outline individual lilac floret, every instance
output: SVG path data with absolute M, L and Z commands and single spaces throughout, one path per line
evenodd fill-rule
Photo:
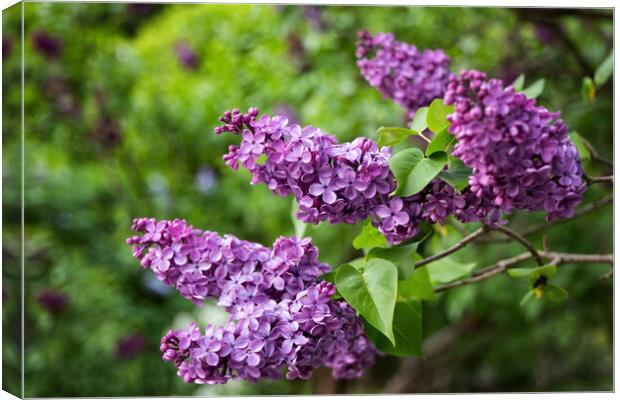
M 374 37 L 369 31 L 365 30 L 358 33 L 358 41 L 356 53 L 358 66 L 364 78 L 368 81 L 370 85 L 376 88 L 386 97 L 390 98 L 407 110 L 410 120 L 418 108 L 429 105 L 433 99 L 444 96 L 451 73 L 449 69 L 449 59 L 442 50 L 428 50 L 419 51 L 415 46 L 405 43 L 396 41 L 392 33 L 377 33 Z
M 185 330 L 170 331 L 162 338 L 161 345 L 164 360 L 173 363 L 178 369 L 178 375 L 187 383 L 215 384 L 238 378 L 253 381 L 263 378 L 279 379 L 284 367 L 289 378 L 309 378 L 315 368 L 325 365 L 332 368 L 334 377 L 351 379 L 360 376 L 366 368 L 373 364 L 377 350 L 364 334 L 362 322 L 346 302 L 332 300 L 335 290 L 333 284 L 320 280 L 319 276 L 329 270 L 329 266 L 318 261 L 318 252 L 308 239 L 278 238 L 271 249 L 258 244 L 240 240 L 230 235 L 223 236 L 195 229 L 181 220 L 163 221 L 143 218 L 134 220 L 133 229 L 143 234 L 127 239 L 133 248 L 133 253 L 145 268 L 153 270 L 158 278 L 198 305 L 202 304 L 207 297 L 215 298 L 231 315 L 223 327 L 208 326 L 203 334 L 194 322 Z
M 514 208 L 530 211 L 547 211 L 547 220 L 571 217 L 585 190 L 583 174 L 576 148 L 569 138 L 566 126 L 557 113 L 550 112 L 510 86 L 504 87 L 501 80 L 486 80 L 486 74 L 472 70 L 461 72 L 460 76 L 451 78 L 444 100 L 446 104 L 454 104 L 455 112 L 447 117 L 451 123 L 449 130 L 458 139 L 453 154 L 474 170 L 469 179 L 470 189 L 481 201 L 486 208 L 492 205 L 509 214 Z

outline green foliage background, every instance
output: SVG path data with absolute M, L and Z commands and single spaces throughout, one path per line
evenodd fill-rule
M 510 81 L 523 71 L 529 83 L 543 76 L 548 84 L 539 101 L 553 110 L 562 110 L 571 130 L 577 130 L 609 158 L 612 151 L 612 101 L 611 80 L 592 101 L 582 100 L 581 83 L 611 51 L 612 13 L 595 16 L 478 8 L 331 7 L 199 5 L 151 5 L 139 8 L 121 4 L 25 3 L 25 141 L 26 396 L 107 396 L 220 394 L 377 393 L 390 389 L 410 361 L 385 356 L 359 381 L 333 382 L 326 371 L 318 371 L 310 382 L 234 382 L 223 386 L 203 387 L 184 384 L 160 357 L 158 341 L 168 328 L 183 326 L 193 317 L 203 322 L 226 318 L 213 304 L 199 310 L 173 292 L 160 293 L 148 274 L 132 258 L 126 241 L 133 217 L 184 218 L 195 226 L 270 245 L 276 237 L 295 233 L 290 217 L 291 200 L 272 196 L 264 186 L 250 186 L 247 172 L 232 173 L 220 158 L 234 138 L 212 134 L 219 116 L 226 108 L 255 106 L 270 113 L 285 105 L 295 110 L 301 123 L 315 125 L 345 141 L 361 135 L 376 139 L 378 127 L 404 125 L 404 111 L 366 84 L 356 67 L 354 51 L 357 30 L 388 31 L 420 48 L 443 48 L 453 58 L 453 70 L 476 68 Z M 401 388 L 418 392 L 612 390 L 612 282 L 599 279 L 608 269 L 601 265 L 561 266 L 556 280 L 570 292 L 568 302 L 558 304 L 536 301 L 521 309 L 518 304 L 528 285 L 504 276 L 444 293 L 434 303 L 424 303 L 424 338 L 451 331 L 457 337 L 414 365 Z M 3 62 L 3 387 L 18 393 L 19 256 L 20 208 L 20 6 L 3 12 L 3 35 L 13 43 Z M 549 230 L 549 246 L 554 250 L 576 252 L 612 252 L 611 206 Z M 320 248 L 321 260 L 336 266 L 360 255 L 350 244 L 362 227 L 321 225 L 306 230 Z M 517 244 L 466 248 L 453 259 L 483 267 L 499 259 L 522 251 Z M 32 46 L 32 35 L 39 29 L 62 41 L 60 56 L 47 58 Z M 42 290 L 60 291 L 69 297 L 65 309 L 54 314 L 35 300 Z M 118 357 L 115 350 L 120 340 L 134 333 L 143 336 L 146 346 L 127 360 Z M 425 244 L 425 255 L 446 247 L 462 235 L 447 225 Z M 195 70 L 183 68 L 175 54 L 175 45 L 182 40 L 200 56 Z M 510 218 L 513 228 L 543 221 L 543 215 L 516 214 Z M 602 185 L 589 190 L 584 203 L 604 196 L 609 189 Z M 209 188 L 199 184 L 200 171 L 210 171 L 216 179 Z M 607 172 L 586 160 L 585 168 L 592 176 Z M 541 26 L 560 27 L 550 40 Z M 542 234 L 532 238 L 541 247 Z

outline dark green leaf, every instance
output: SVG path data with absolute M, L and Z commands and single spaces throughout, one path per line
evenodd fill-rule
M 461 160 L 457 158 L 451 157 L 448 163 L 448 170 L 442 170 L 438 177 L 450 185 L 459 192 L 469 185 L 469 178 L 472 174 L 472 169 L 466 166 Z
M 515 91 L 520 92 L 523 88 L 524 83 L 525 79 L 525 75 L 524 74 L 520 74 L 516 79 L 511 85 L 512 85 Z
M 368 260 L 375 258 L 385 259 L 395 264 L 399 269 L 409 269 L 413 271 L 414 258 L 419 244 L 419 242 L 414 242 L 414 243 L 386 248 L 373 248 L 367 253 L 366 258 Z
M 371 259 L 364 267 L 363 271 L 359 271 L 352 266 L 347 264 L 340 267 L 336 276 L 336 286 L 339 292 L 349 304 L 371 324 L 387 337 L 393 345 L 395 341 L 392 325 L 397 294 L 397 269 L 395 265 L 387 260 L 377 259 Z
M 574 144 L 578 151 L 581 160 L 589 159 L 592 157 L 591 156 L 590 152 L 586 146 L 585 147 L 584 141 L 580 134 L 578 132 L 574 131 L 569 133 L 569 135 Z
M 395 311 L 393 325 L 395 340 L 395 346 L 383 335 L 365 320 L 365 330 L 368 337 L 375 345 L 379 350 L 387 354 L 404 357 L 407 356 L 416 356 L 423 357 L 422 344 L 422 308 L 419 302 L 406 302 L 398 301 L 395 306 Z
M 415 269 L 406 280 L 402 280 L 398 282 L 398 293 L 399 297 L 408 300 L 435 300 L 435 295 L 427 267 L 426 266 Z
M 367 249 L 375 247 L 383 247 L 387 246 L 387 241 L 383 235 L 368 221 L 363 227 L 361 233 L 354 239 L 352 244 L 355 249 Z
M 429 156 L 435 152 L 442 151 L 446 152 L 451 144 L 453 144 L 457 139 L 446 130 L 444 130 L 435 135 L 435 136 L 428 145 L 426 151 L 426 155 Z
M 603 62 L 596 70 L 594 76 L 594 82 L 598 88 L 604 85 L 613 73 L 614 60 L 613 59 L 613 51 L 608 56 Z
M 418 132 L 406 128 L 396 127 L 382 127 L 378 130 L 379 136 L 378 145 L 379 147 L 396 145 L 402 142 L 407 139 L 407 137 L 418 134 Z
M 522 91 L 528 98 L 537 98 L 543 92 L 545 85 L 545 80 L 543 79 L 539 79 Z
M 395 194 L 404 197 L 411 196 L 421 191 L 426 186 L 441 172 L 449 160 L 445 152 L 437 152 L 428 157 L 421 160 L 416 164 L 404 180 L 399 180 L 397 176 L 398 185 Z
M 442 99 L 434 99 L 430 105 L 426 117 L 426 122 L 428 127 L 432 132 L 437 133 L 441 132 L 449 126 L 449 122 L 447 119 L 448 115 L 454 112 L 454 106 L 450 105 L 451 106 L 445 105 Z
M 417 132 L 423 132 L 427 127 L 426 120 L 428 109 L 428 107 L 422 107 L 418 109 L 417 109 L 413 120 L 412 121 L 411 125 L 411 129 Z

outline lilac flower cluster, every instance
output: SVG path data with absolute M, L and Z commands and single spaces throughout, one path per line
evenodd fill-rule
M 386 97 L 390 98 L 407 110 L 409 119 L 411 119 L 418 108 L 429 105 L 435 98 L 442 97 L 446 89 L 451 73 L 449 69 L 449 57 L 441 50 L 428 50 L 419 51 L 415 46 L 405 43 L 396 41 L 392 33 L 377 33 L 374 37 L 369 31 L 365 30 L 358 33 L 358 42 L 356 52 L 358 66 L 364 78 L 368 81 L 370 85 L 376 88 Z
M 160 342 L 163 358 L 177 366 L 179 375 L 187 382 L 214 384 L 237 378 L 255 381 L 261 378 L 279 378 L 283 367 L 287 368 L 287 378 L 309 378 L 314 369 L 324 365 L 332 368 L 334 377 L 350 379 L 361 376 L 365 368 L 373 364 L 377 351 L 365 335 L 362 322 L 346 302 L 331 300 L 336 288 L 330 283 L 320 280 L 319 276 L 329 270 L 329 266 L 318 261 L 318 252 L 308 239 L 278 238 L 271 249 L 258 244 L 240 240 L 231 235 L 220 236 L 215 233 L 198 230 L 186 224 L 184 220 L 160 221 L 145 219 L 135 219 L 132 228 L 142 234 L 128 239 L 134 255 L 144 267 L 152 270 L 161 281 L 176 288 L 183 296 L 200 306 L 207 298 L 215 298 L 230 314 L 229 320 L 221 328 L 209 325 L 203 334 L 194 322 L 188 329 L 169 331 Z
M 498 207 L 503 213 L 509 213 L 515 208 L 530 211 L 547 211 L 547 220 L 570 217 L 581 200 L 585 187 L 582 170 L 576 148 L 570 140 L 566 126 L 557 113 L 550 112 L 510 86 L 504 87 L 501 80 L 486 80 L 486 74 L 478 71 L 462 71 L 459 76 L 451 78 L 444 100 L 446 104 L 454 104 L 455 112 L 448 117 L 450 124 L 449 131 L 458 138 L 453 154 L 474 170 L 469 179 L 470 189 L 485 207 Z
M 263 183 L 274 193 L 283 196 L 294 194 L 298 204 L 296 217 L 305 223 L 316 223 L 327 220 L 331 223 L 355 223 L 370 217 L 372 222 L 391 244 L 398 244 L 418 234 L 422 222 L 443 223 L 446 217 L 453 214 L 463 221 L 483 219 L 489 214 L 489 207 L 467 190 L 459 193 L 440 179 L 436 179 L 418 194 L 405 198 L 389 196 L 396 186 L 395 178 L 389 168 L 390 148 L 380 148 L 368 138 L 358 138 L 349 143 L 338 144 L 335 137 L 310 126 L 289 125 L 287 119 L 280 116 L 271 117 L 264 115 L 259 118 L 257 109 L 251 109 L 244 115 L 237 110 L 227 111 L 220 120 L 224 125 L 215 128 L 216 133 L 230 132 L 242 136 L 241 146 L 231 145 L 223 160 L 235 171 L 240 163 L 252 173 L 252 184 Z
M 353 223 L 365 219 L 375 207 L 383 202 L 395 187 L 395 181 L 389 169 L 390 148 L 379 150 L 376 144 L 367 138 L 358 138 L 350 143 L 338 144 L 335 137 L 311 126 L 301 127 L 296 124 L 289 124 L 286 118 L 279 116 L 271 117 L 264 115 L 258 118 L 258 109 L 250 109 L 247 114 L 242 114 L 237 110 L 227 111 L 220 120 L 225 124 L 214 129 L 216 133 L 229 132 L 243 136 L 240 146 L 231 145 L 223 160 L 236 171 L 239 163 L 253 174 L 252 184 L 265 183 L 271 191 L 282 196 L 295 195 L 299 206 L 296 215 L 300 220 L 309 223 L 316 223 L 327 220 L 332 223 Z

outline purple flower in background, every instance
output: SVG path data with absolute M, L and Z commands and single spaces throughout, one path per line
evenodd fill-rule
M 418 108 L 429 105 L 433 99 L 443 96 L 449 80 L 452 75 L 449 69 L 449 59 L 442 50 L 418 50 L 415 46 L 396 41 L 392 33 L 377 33 L 374 37 L 369 31 L 365 30 L 358 33 L 358 41 L 356 53 L 358 66 L 362 75 L 370 85 L 378 89 L 384 96 L 393 100 L 404 108 L 407 112 L 408 118 L 411 119 Z
M 218 178 L 216 173 L 214 169 L 208 166 L 204 166 L 199 168 L 195 178 L 195 183 L 198 190 L 203 193 L 208 193 L 212 191 L 217 186 L 218 182 Z
M 57 38 L 52 36 L 46 32 L 42 30 L 38 30 L 33 32 L 31 38 L 32 44 L 35 50 L 46 57 L 51 59 L 56 58 L 61 54 L 62 48 L 62 44 L 61 40 Z
M 547 24 L 539 22 L 534 24 L 535 33 L 540 42 L 544 44 L 548 45 L 552 43 L 556 40 L 557 36 L 556 32 Z
M 185 42 L 178 42 L 175 46 L 175 50 L 177 58 L 179 62 L 185 69 L 190 70 L 194 70 L 198 68 L 199 62 L 199 58 L 197 53 Z
M 3 60 L 6 60 L 11 55 L 13 46 L 13 41 L 12 37 L 4 37 L 2 41 L 2 52 Z
M 469 179 L 469 190 L 478 198 L 479 206 L 487 212 L 494 207 L 508 214 L 515 208 L 530 211 L 547 211 L 547 220 L 570 217 L 585 190 L 582 170 L 576 148 L 569 138 L 567 127 L 559 117 L 559 113 L 553 113 L 541 106 L 537 106 L 534 99 L 529 99 L 522 93 L 518 93 L 510 86 L 504 87 L 503 81 L 495 79 L 486 81 L 486 74 L 471 69 L 451 78 L 444 101 L 455 106 L 455 112 L 448 116 L 450 123 L 449 131 L 458 138 L 453 154 L 474 170 Z M 478 211 L 468 211 L 456 216 L 467 222 Z
M 69 302 L 69 296 L 59 291 L 48 289 L 40 291 L 37 295 L 36 299 L 40 306 L 53 313 L 58 313 L 65 309 Z
M 228 321 L 221 327 L 208 326 L 203 333 L 194 322 L 186 329 L 170 331 L 162 338 L 160 348 L 164 360 L 173 363 L 178 369 L 178 375 L 186 382 L 213 384 L 224 383 L 231 379 L 244 379 L 254 382 L 261 378 L 279 379 L 283 368 L 287 368 L 287 377 L 309 378 L 314 369 L 323 365 L 331 367 L 335 378 L 358 378 L 368 366 L 373 365 L 377 350 L 364 334 L 362 323 L 348 303 L 331 299 L 336 290 L 333 284 L 321 280 L 319 276 L 329 271 L 329 266 L 318 261 L 318 251 L 308 239 L 279 237 L 270 249 L 258 244 L 240 240 L 231 235 L 222 236 L 192 228 L 182 220 L 164 221 L 143 218 L 134 220 L 132 228 L 143 235 L 128 238 L 134 255 L 145 268 L 150 268 L 162 282 L 177 289 L 180 294 L 201 306 L 207 297 L 215 298 L 230 314 Z
M 304 16 L 309 23 L 313 30 L 320 33 L 326 30 L 327 26 L 325 22 L 322 17 L 322 8 L 318 6 L 303 6 Z
M 153 13 L 159 5 L 154 4 L 142 3 L 130 3 L 125 6 L 127 11 L 130 15 L 139 17 L 142 16 L 146 16 Z
M 116 346 L 115 353 L 118 359 L 130 359 L 134 357 L 138 354 L 144 349 L 146 342 L 144 337 L 141 333 L 135 333 L 126 337 L 119 339 Z

